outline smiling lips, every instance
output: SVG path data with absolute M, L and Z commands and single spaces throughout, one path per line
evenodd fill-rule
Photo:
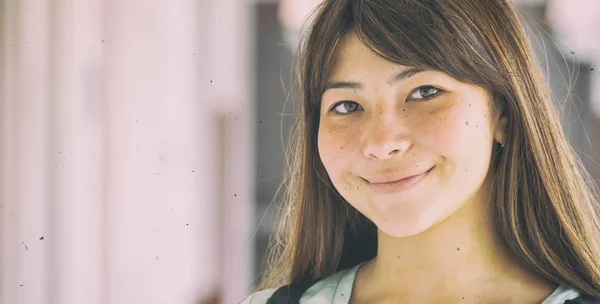
M 413 175 L 408 177 L 397 180 L 381 181 L 373 181 L 365 180 L 374 191 L 378 193 L 393 193 L 401 191 L 406 190 L 414 186 L 426 176 L 433 168 L 431 168 L 425 172 L 417 175 Z

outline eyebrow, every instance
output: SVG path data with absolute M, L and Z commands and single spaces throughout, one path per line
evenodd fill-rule
M 391 86 L 397 84 L 397 83 L 413 76 L 417 74 L 426 71 L 418 68 L 408 68 L 393 76 L 393 77 L 386 83 Z M 326 83 L 323 93 L 330 89 L 338 89 L 342 88 L 347 89 L 363 89 L 363 84 L 356 82 L 340 81 L 338 82 L 334 82 Z

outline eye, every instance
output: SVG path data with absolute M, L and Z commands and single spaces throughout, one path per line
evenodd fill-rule
M 337 103 L 332 107 L 331 111 L 332 111 L 338 114 L 349 114 L 356 111 L 361 110 L 362 110 L 362 108 L 358 103 L 351 101 L 342 101 Z
M 426 86 L 422 86 L 415 89 L 411 94 L 409 98 L 411 100 L 427 100 L 432 98 L 438 95 L 443 92 L 443 90 L 433 86 L 428 85 Z

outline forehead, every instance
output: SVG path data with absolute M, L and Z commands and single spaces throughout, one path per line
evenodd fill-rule
M 350 32 L 342 39 L 336 47 L 333 58 L 332 65 L 327 78 L 328 81 L 338 81 L 345 80 L 349 77 L 369 77 L 369 75 L 381 74 L 383 76 L 406 69 L 408 67 L 391 62 L 383 58 L 374 52 L 361 41 L 354 32 Z

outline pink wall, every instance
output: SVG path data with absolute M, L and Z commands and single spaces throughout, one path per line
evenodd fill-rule
M 220 292 L 221 303 L 234 303 L 242 298 L 250 285 L 252 251 L 250 245 L 253 198 L 253 127 L 250 72 L 252 53 L 249 3 L 237 1 L 175 1 L 59 0 L 47 5 L 44 1 L 3 1 L 1 11 L 0 148 L 0 303 L 194 303 Z

